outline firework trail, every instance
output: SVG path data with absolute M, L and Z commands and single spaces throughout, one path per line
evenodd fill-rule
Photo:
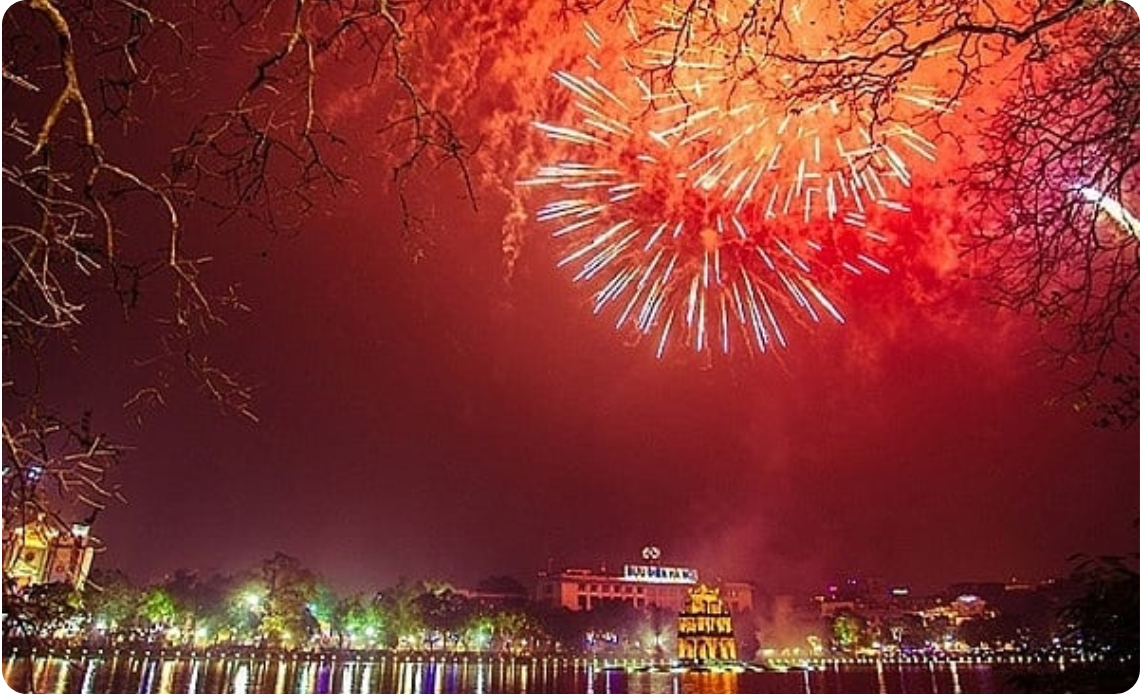
M 617 39 L 608 41 L 592 24 L 584 27 L 592 48 L 581 71 L 556 71 L 553 76 L 572 102 L 571 123 L 534 123 L 557 147 L 563 158 L 540 169 L 522 185 L 556 188 L 562 195 L 540 207 L 535 217 L 556 227 L 553 233 L 565 246 L 560 265 L 572 269 L 574 280 L 592 288 L 595 313 L 612 313 L 617 327 L 654 337 L 659 358 L 675 342 L 706 353 L 761 352 L 787 344 L 783 319 L 845 321 L 827 286 L 837 284 L 836 276 L 889 271 L 875 251 L 890 240 L 873 223 L 883 215 L 909 211 L 901 196 L 911 184 L 910 156 L 933 160 L 934 145 L 901 122 L 877 123 L 853 113 L 833 99 L 773 100 L 797 81 L 795 72 L 774 63 L 729 28 L 740 28 L 750 5 L 706 2 L 696 6 L 626 7 Z M 918 108 L 942 108 L 933 91 L 914 87 L 900 92 L 900 99 Z
M 1140 241 L 1140 219 L 1131 213 L 1121 202 L 1106 195 L 1096 188 L 1082 185 L 1077 191 L 1084 199 L 1094 204 L 1098 212 L 1104 212 L 1116 223 L 1126 239 L 1133 241 Z

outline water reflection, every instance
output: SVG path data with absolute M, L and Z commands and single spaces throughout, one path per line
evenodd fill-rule
M 860 666 L 832 664 L 820 670 L 792 672 L 698 673 L 633 672 L 600 668 L 596 662 L 565 659 L 394 658 L 308 660 L 292 657 L 220 659 L 93 655 L 69 661 L 55 658 L 9 659 L 4 663 L 4 678 L 18 691 L 58 694 L 593 694 L 1013 694 L 1017 691 L 1006 683 L 1006 672 L 989 666 L 950 663 L 923 665 L 884 664 Z
M 197 685 L 199 673 L 201 666 L 201 662 L 195 659 L 192 663 L 191 671 L 187 690 L 188 694 L 197 694 Z
M 610 672 L 605 674 L 607 682 L 610 686 L 609 691 L 631 694 L 741 694 L 741 674 L 728 672 L 714 673 L 642 673 L 629 674 Z
M 69 667 L 64 670 L 64 676 L 61 677 L 55 689 L 55 694 L 63 694 L 65 691 L 69 677 L 72 673 L 73 667 Z
M 83 681 L 80 688 L 80 694 L 92 694 L 94 685 L 94 677 L 98 660 L 94 659 L 88 661 L 84 671 Z
M 232 690 L 233 694 L 248 694 L 249 666 L 243 663 L 239 665 L 233 679 L 233 686 Z

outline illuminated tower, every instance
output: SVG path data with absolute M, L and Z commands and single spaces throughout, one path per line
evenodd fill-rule
M 5 578 L 20 586 L 59 582 L 69 583 L 77 590 L 82 590 L 90 569 L 95 550 L 90 533 L 89 521 L 75 523 L 68 532 L 48 524 L 42 516 L 31 522 L 3 532 L 3 573 Z
M 730 613 L 719 595 L 719 590 L 702 584 L 690 589 L 685 609 L 680 614 L 678 622 L 677 652 L 680 661 L 699 663 L 736 661 L 737 653 Z

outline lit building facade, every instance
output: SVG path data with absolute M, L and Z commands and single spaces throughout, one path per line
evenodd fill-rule
M 967 620 L 992 618 L 996 616 L 996 612 L 987 607 L 987 602 L 975 595 L 968 594 L 959 596 L 948 604 L 935 604 L 917 612 L 925 624 L 940 618 L 948 619 L 957 627 Z
M 84 524 L 74 524 L 68 532 L 51 527 L 41 519 L 4 532 L 3 543 L 3 570 L 6 578 L 12 580 L 19 586 L 58 582 L 70 583 L 76 590 L 82 590 L 91 566 L 94 552 L 88 526 Z
M 534 599 L 541 603 L 576 611 L 592 610 L 606 603 L 617 602 L 629 603 L 638 608 L 655 607 L 678 613 L 687 607 L 689 591 L 699 585 L 699 574 L 696 568 L 647 564 L 625 564 L 620 572 L 585 569 L 569 569 L 539 573 Z M 753 589 L 750 583 L 735 581 L 723 581 L 718 584 L 721 598 L 732 612 L 746 612 L 752 609 Z

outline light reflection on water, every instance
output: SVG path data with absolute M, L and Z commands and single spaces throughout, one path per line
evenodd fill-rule
M 310 661 L 287 659 L 164 659 L 127 655 L 114 655 L 69 661 L 56 658 L 6 659 L 3 670 L 5 680 L 18 691 L 57 694 L 1012 694 L 1016 691 L 1005 682 L 1006 671 L 983 665 L 932 664 L 903 666 L 890 664 L 858 667 L 833 665 L 819 670 L 777 673 L 704 673 L 628 672 L 599 669 L 593 665 L 564 659 L 474 660 L 445 661 L 421 660 Z
M 603 677 L 607 683 L 607 693 L 616 694 L 741 694 L 742 676 L 735 673 L 639 673 L 626 675 L 625 673 L 604 673 Z M 786 673 L 782 674 L 763 675 L 775 683 L 774 677 L 778 677 L 795 687 L 798 676 L 787 677 Z M 798 694 L 804 690 L 795 688 L 779 688 L 780 689 L 759 689 L 756 691 L 788 692 Z

